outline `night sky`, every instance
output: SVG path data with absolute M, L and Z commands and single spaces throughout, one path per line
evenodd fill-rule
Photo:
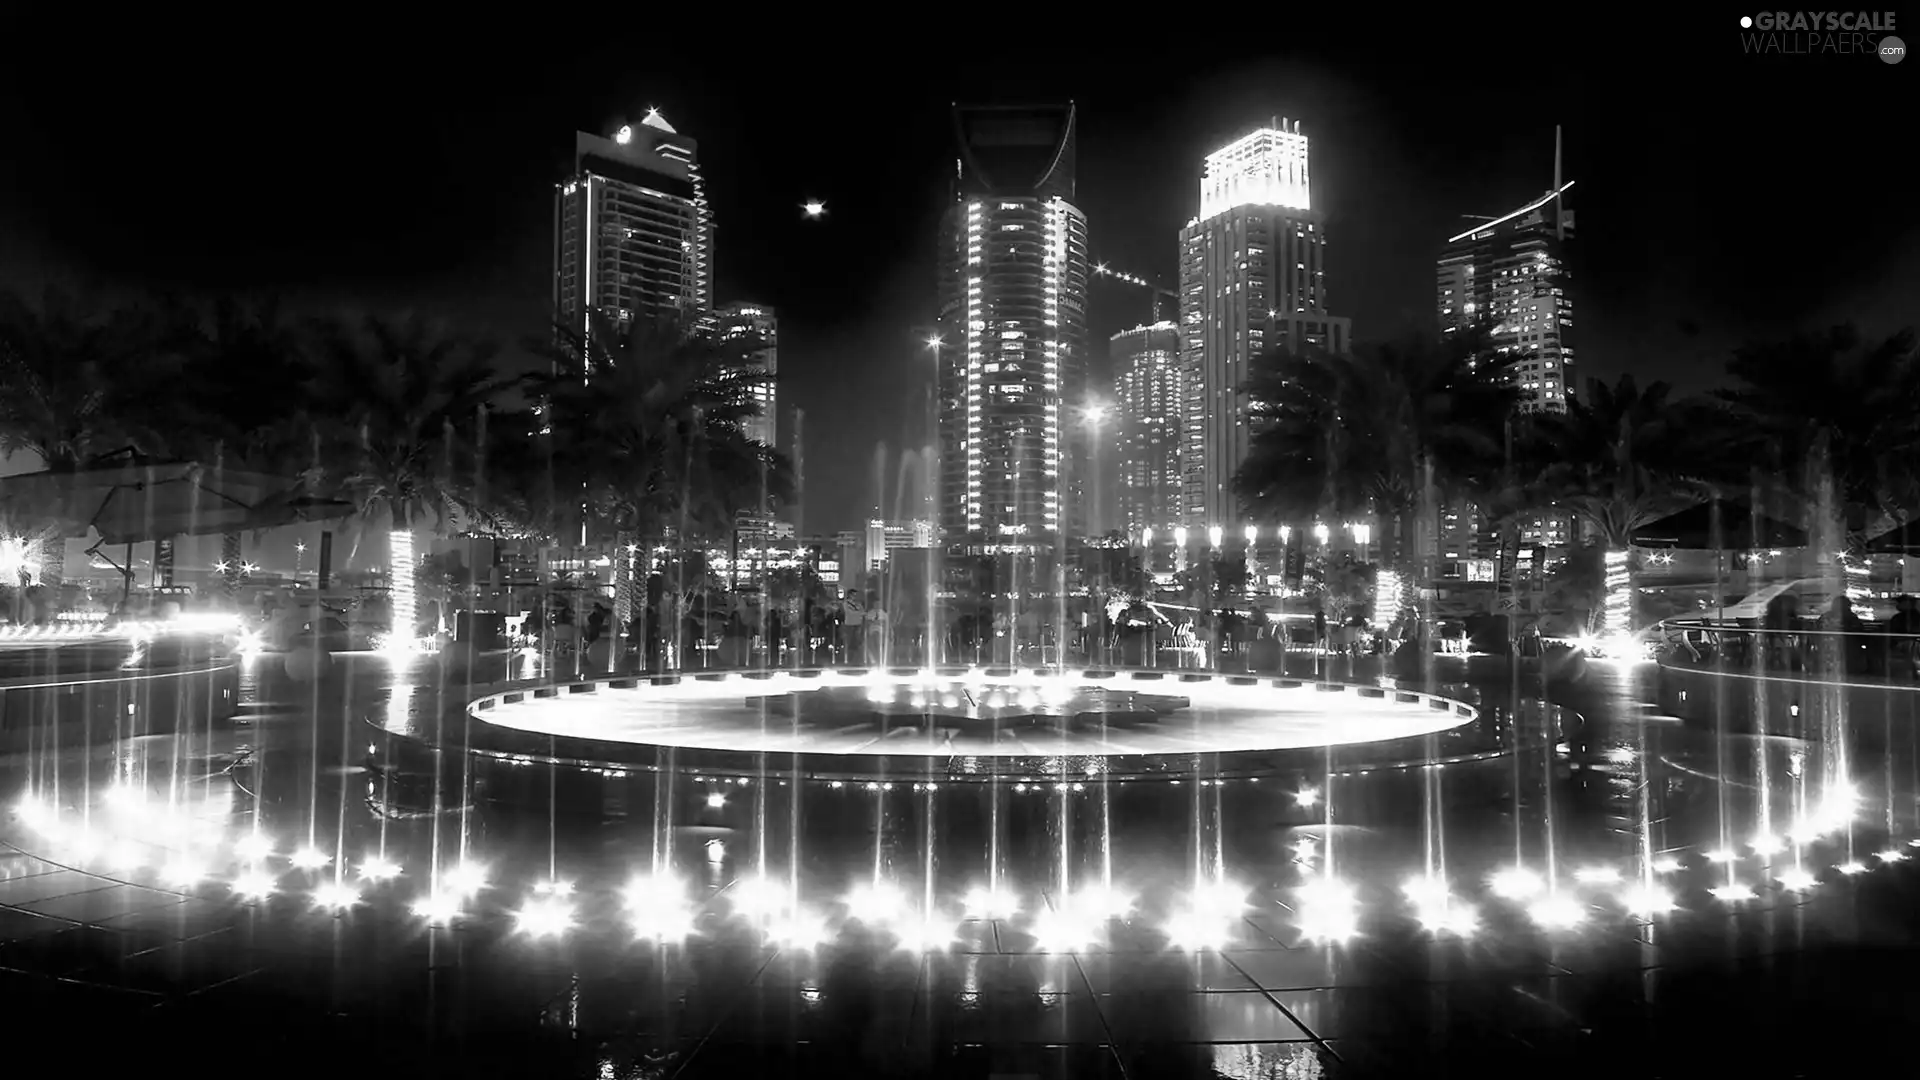
M 1174 285 L 1177 229 L 1194 213 L 1200 157 L 1275 114 L 1302 120 L 1313 141 L 1314 198 L 1326 215 L 1332 310 L 1352 317 L 1361 344 L 1432 329 L 1434 257 L 1467 213 L 1501 214 L 1550 187 L 1554 123 L 1562 123 L 1585 273 L 1580 321 L 1585 375 L 1669 378 L 1692 390 L 1714 385 L 1727 350 L 1740 340 L 1846 319 L 1883 331 L 1912 321 L 1920 283 L 1920 218 L 1898 120 L 1920 99 L 1920 61 L 1890 67 L 1869 56 L 1759 58 L 1740 55 L 1735 14 L 1638 25 L 1554 27 L 1536 17 L 1504 27 L 1311 26 L 1291 15 L 1190 36 L 1149 24 L 1072 34 L 1076 55 L 1036 77 L 941 49 L 937 30 L 866 47 L 739 18 L 739 25 L 588 39 L 463 29 L 331 39 L 327 30 L 276 33 L 265 51 L 178 25 L 113 42 L 77 28 L 73 54 L 50 46 L 0 75 L 0 287 L 36 290 L 48 276 L 99 291 L 275 292 L 309 308 L 417 309 L 516 341 L 542 329 L 548 313 L 553 182 L 563 175 L 575 128 L 607 132 L 655 107 L 698 144 L 718 227 L 716 297 L 772 303 L 781 313 L 781 400 L 806 410 L 804 528 L 831 532 L 899 499 L 903 447 L 924 440 L 926 357 L 915 332 L 933 317 L 933 242 L 952 167 L 949 103 L 1075 99 L 1081 108 L 1079 190 L 1096 258 Z M 1107 334 L 1147 319 L 1145 292 L 1099 283 L 1092 310 L 1099 372 Z M 826 221 L 801 220 L 806 198 L 827 200 Z

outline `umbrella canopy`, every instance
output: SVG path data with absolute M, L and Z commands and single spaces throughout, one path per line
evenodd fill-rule
M 1864 552 L 1875 553 L 1920 554 L 1920 520 L 1909 520 L 1887 531 L 1866 540 L 1863 546 Z
M 84 537 L 93 528 L 107 544 L 136 543 L 188 535 L 208 535 L 268 528 L 304 521 L 345 517 L 353 511 L 348 503 L 312 496 L 297 479 L 237 470 L 207 468 L 196 462 L 118 464 L 63 472 L 45 471 L 0 478 L 0 511 L 53 528 L 66 537 Z
M 1631 541 L 1635 546 L 1697 550 L 1805 547 L 1808 542 L 1808 535 L 1800 528 L 1756 512 L 1739 504 L 1723 502 L 1701 504 L 1657 520 L 1635 531 Z

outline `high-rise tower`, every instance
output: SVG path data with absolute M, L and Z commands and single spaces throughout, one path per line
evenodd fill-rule
M 576 132 L 572 174 L 556 188 L 553 302 L 556 315 L 565 325 L 586 328 L 586 313 L 593 310 L 615 324 L 641 319 L 676 319 L 690 329 L 702 322 L 712 307 L 712 225 L 693 140 L 677 132 L 652 109 L 638 126 L 624 126 L 610 137 Z
M 1572 181 L 1562 181 L 1559 134 L 1556 130 L 1553 184 L 1543 195 L 1506 214 L 1489 218 L 1448 239 L 1436 266 L 1436 306 L 1442 335 L 1456 335 L 1476 326 L 1488 327 L 1490 345 L 1518 392 L 1522 411 L 1564 412 L 1577 389 L 1573 281 L 1569 260 L 1575 214 L 1565 206 Z M 1486 516 L 1474 507 L 1455 505 L 1444 511 L 1439 538 L 1441 560 L 1489 558 L 1498 554 L 1497 536 Z M 1571 520 L 1563 516 L 1530 518 L 1520 522 L 1518 541 L 1527 547 L 1565 548 L 1576 540 Z
M 769 306 L 742 302 L 734 302 L 716 307 L 713 320 L 715 331 L 721 339 L 750 338 L 755 342 L 750 355 L 766 378 L 753 392 L 761 413 L 746 423 L 746 431 L 753 439 L 775 448 L 778 430 L 777 423 L 778 328 L 775 310 Z
M 1451 334 L 1484 322 L 1491 326 L 1491 347 L 1508 362 L 1509 377 L 1520 391 L 1523 410 L 1565 412 L 1568 397 L 1576 391 L 1573 306 L 1567 251 L 1573 232 L 1573 212 L 1564 208 L 1564 192 L 1573 185 L 1569 182 L 1512 211 L 1450 238 L 1437 265 L 1437 304 L 1442 332 Z
M 955 106 L 953 114 L 958 151 L 953 203 L 943 217 L 939 273 L 941 389 L 941 524 L 946 536 L 974 550 L 1038 550 L 1078 530 L 1084 436 L 1070 412 L 1083 399 L 1086 365 L 1087 223 L 1074 201 L 1075 108 L 1069 104 L 1019 107 Z
M 1110 339 L 1110 356 L 1114 373 L 1120 522 L 1129 537 L 1138 537 L 1148 527 L 1165 539 L 1183 519 L 1181 453 L 1185 399 L 1177 326 L 1171 322 L 1160 322 L 1119 332 Z
M 1271 349 L 1314 347 L 1337 353 L 1349 348 L 1349 320 L 1328 314 L 1324 272 L 1325 230 L 1311 203 L 1309 143 L 1298 122 L 1278 119 L 1205 157 L 1200 184 L 1200 214 L 1181 231 L 1180 331 L 1185 370 L 1182 520 L 1190 528 L 1231 525 L 1243 519 L 1233 487 L 1234 474 L 1247 455 L 1249 442 L 1244 391 L 1254 359 Z

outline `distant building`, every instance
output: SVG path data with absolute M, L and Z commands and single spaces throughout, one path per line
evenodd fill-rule
M 1118 455 L 1117 490 L 1119 523 L 1130 538 L 1137 538 L 1147 527 L 1163 538 L 1171 537 L 1173 528 L 1183 520 L 1181 461 L 1185 396 L 1178 329 L 1173 322 L 1161 322 L 1116 333 L 1109 342 L 1115 388 L 1114 445 Z
M 842 531 L 839 535 L 840 563 L 845 573 L 876 572 L 886 567 L 893 552 L 905 549 L 932 548 L 936 541 L 936 529 L 933 521 L 919 520 L 888 522 L 878 518 L 869 520 L 863 529 Z
M 693 328 L 705 319 L 712 305 L 712 224 L 693 140 L 678 133 L 654 110 L 638 126 L 623 126 L 610 137 L 577 132 L 571 174 L 555 191 L 553 307 L 564 325 L 586 327 L 586 312 L 597 312 L 613 323 L 672 317 Z
M 1242 522 L 1233 476 L 1247 456 L 1249 441 L 1244 391 L 1255 359 L 1276 348 L 1317 348 L 1336 353 L 1349 350 L 1350 321 L 1328 314 L 1324 275 L 1325 229 L 1311 203 L 1309 143 L 1298 122 L 1278 119 L 1205 157 L 1200 187 L 1200 213 L 1181 231 L 1180 336 L 1185 359 L 1182 522 L 1191 529 Z
M 1568 398 L 1577 390 L 1574 316 L 1567 250 L 1573 235 L 1574 212 L 1564 208 L 1566 184 L 1517 209 L 1449 239 L 1437 265 L 1437 305 L 1442 333 L 1453 334 L 1483 322 L 1491 325 L 1492 347 L 1511 364 L 1510 377 L 1521 393 L 1523 410 L 1564 412 Z
M 940 374 L 941 524 L 948 539 L 972 551 L 1029 551 L 1050 547 L 1079 530 L 1085 433 L 1072 414 L 1083 403 L 1087 358 L 1086 303 L 1089 273 L 1086 218 L 1075 203 L 1075 106 L 1067 104 L 1032 107 L 955 107 L 953 115 L 958 146 L 954 200 L 942 220 L 939 254 Z
M 752 353 L 767 380 L 755 389 L 755 397 L 760 406 L 760 415 L 747 423 L 747 431 L 754 439 L 771 447 L 776 446 L 777 422 L 778 325 L 775 310 L 766 305 L 737 302 L 719 306 L 714 312 L 715 332 L 723 339 L 750 337 L 759 343 Z
M 1491 348 L 1508 366 L 1508 378 L 1520 393 L 1522 411 L 1564 412 L 1578 385 L 1572 277 L 1568 259 L 1575 217 L 1565 204 L 1571 181 L 1561 184 L 1556 153 L 1555 186 L 1540 197 L 1507 214 L 1489 219 L 1448 239 L 1436 267 L 1436 304 L 1441 332 L 1451 336 L 1482 324 L 1489 326 Z M 1499 539 L 1491 522 L 1473 506 L 1453 505 L 1443 512 L 1439 539 L 1442 568 L 1453 560 L 1485 562 L 1499 557 Z M 1576 541 L 1573 524 L 1567 517 L 1541 517 L 1522 522 L 1518 539 L 1521 548 L 1565 549 Z M 1485 577 L 1485 569 L 1466 568 L 1476 576 Z

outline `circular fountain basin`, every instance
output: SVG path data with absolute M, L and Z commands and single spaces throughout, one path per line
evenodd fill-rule
M 1434 694 L 1375 687 L 1208 673 L 1128 670 L 1046 671 L 999 668 L 708 673 L 604 679 L 498 692 L 469 702 L 466 747 L 472 753 L 521 761 L 693 772 L 793 771 L 815 779 L 863 779 L 881 775 L 963 781 L 1060 773 L 1126 777 L 1192 773 L 1198 764 L 1212 775 L 1261 775 L 1322 761 L 1331 746 L 1348 762 L 1359 747 L 1395 747 L 1383 757 L 1425 758 L 1434 751 L 1425 738 L 1463 728 L 1479 716 L 1472 706 Z

